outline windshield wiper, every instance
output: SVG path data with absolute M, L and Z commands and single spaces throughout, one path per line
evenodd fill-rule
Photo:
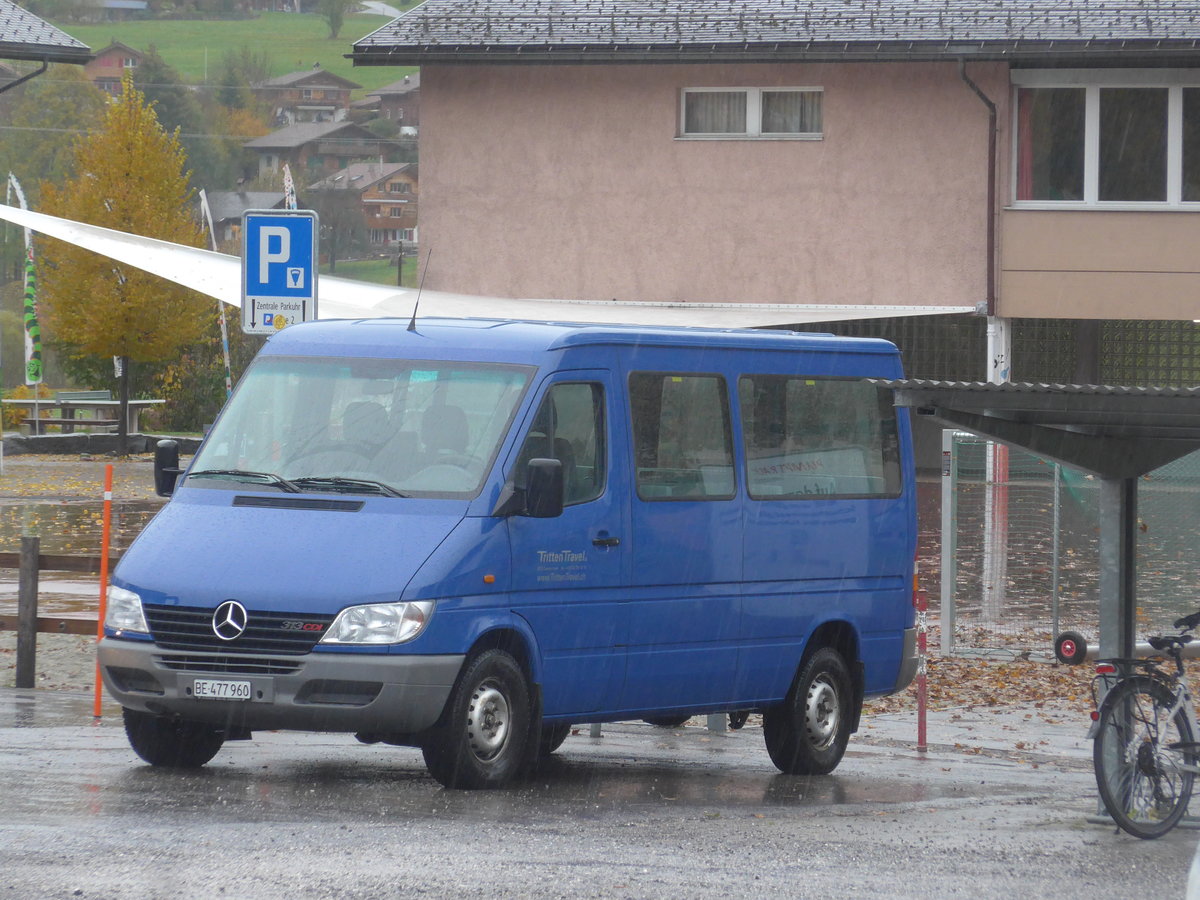
M 399 492 L 385 483 L 368 479 L 350 478 L 338 476 L 311 476 L 293 479 L 292 485 L 302 489 L 310 487 L 325 488 L 336 491 L 353 492 L 373 491 L 389 497 L 406 498 L 410 495 Z
M 264 482 L 272 486 L 278 487 L 285 492 L 298 493 L 302 490 L 294 483 L 278 475 L 271 473 L 232 469 L 211 469 L 188 473 L 189 478 L 201 477 L 226 478 L 233 480 L 247 480 Z

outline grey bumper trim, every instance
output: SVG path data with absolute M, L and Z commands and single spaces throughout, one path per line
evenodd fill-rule
M 98 647 L 98 658 L 104 683 L 111 696 L 126 708 L 250 730 L 275 729 L 313 731 L 413 734 L 433 726 L 440 716 L 464 660 L 464 655 L 375 655 L 343 653 L 316 653 L 292 657 L 270 657 L 273 662 L 290 663 L 296 671 L 286 674 L 243 674 L 221 670 L 215 654 L 176 654 L 144 642 L 104 638 Z M 211 700 L 192 697 L 193 682 L 198 678 L 250 683 L 250 700 Z M 224 664 L 239 658 L 226 655 L 219 658 Z M 215 665 L 206 668 L 203 661 L 210 655 Z

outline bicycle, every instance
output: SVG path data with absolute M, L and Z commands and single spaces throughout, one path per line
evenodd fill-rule
M 1191 633 L 1200 623 L 1200 610 L 1173 623 L 1181 633 L 1149 637 L 1148 644 L 1161 655 L 1155 658 L 1099 660 L 1092 686 L 1095 709 L 1089 735 L 1093 740 L 1093 764 L 1103 806 L 1122 830 L 1141 839 L 1155 839 L 1174 829 L 1186 812 L 1196 775 L 1200 772 L 1200 745 L 1196 740 L 1196 716 L 1182 658 L 1183 648 L 1198 638 Z M 1167 659 L 1174 662 L 1173 668 L 1163 666 Z

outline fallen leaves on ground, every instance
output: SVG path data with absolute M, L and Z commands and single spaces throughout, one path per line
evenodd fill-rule
M 154 492 L 152 456 L 143 455 L 118 458 L 35 454 L 4 457 L 0 469 L 0 498 L 47 499 L 62 501 L 85 500 L 102 500 L 104 491 L 105 465 L 113 464 L 113 500 L 158 500 Z
M 1091 665 L 1070 666 L 1058 663 L 1025 659 L 997 660 L 974 657 L 953 657 L 931 656 L 927 664 L 928 708 L 985 707 L 1064 700 L 1083 711 L 1091 708 L 1090 686 L 1093 673 Z M 915 709 L 917 704 L 917 679 L 904 692 L 867 701 L 866 713 L 884 713 Z

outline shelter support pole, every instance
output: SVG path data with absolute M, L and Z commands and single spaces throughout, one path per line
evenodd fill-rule
M 1136 598 L 1136 478 L 1104 478 L 1100 485 L 1100 608 L 1099 613 L 1100 637 L 1099 658 L 1132 657 L 1134 653 Z M 1097 815 L 1091 821 L 1107 824 L 1111 822 L 1102 800 L 1097 798 Z
M 1099 654 L 1101 658 L 1130 657 L 1134 656 L 1136 599 L 1137 478 L 1102 479 L 1100 487 L 1100 616 L 1100 639 Z
M 984 513 L 984 546 L 982 600 L 982 616 L 985 623 L 994 624 L 1001 622 L 1006 596 L 1009 537 L 1009 447 L 993 441 L 988 447 L 986 466 L 986 503 Z M 1005 383 L 1011 380 L 1011 353 L 1012 333 L 1010 319 L 990 316 L 987 325 L 988 381 L 993 384 Z

